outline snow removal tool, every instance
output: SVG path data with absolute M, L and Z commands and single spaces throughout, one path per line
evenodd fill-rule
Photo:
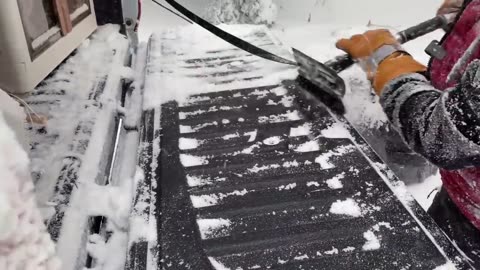
M 340 99 L 345 95 L 346 90 L 345 81 L 337 74 L 351 66 L 356 62 L 348 55 L 340 55 L 325 63 L 320 62 L 300 51 L 296 49 L 292 48 L 295 62 L 269 52 L 235 36 L 213 25 L 189 10 L 174 0 L 164 0 L 187 18 L 227 42 L 245 51 L 262 58 L 283 64 L 291 65 L 299 67 L 299 77 L 297 78 L 305 88 L 317 95 L 321 96 L 324 102 L 331 104 L 336 104 L 342 107 Z M 440 15 L 398 33 L 397 40 L 402 44 L 432 32 L 441 28 L 447 28 L 456 16 L 452 14 Z
M 355 62 L 350 56 L 346 54 L 338 56 L 331 60 L 325 63 L 321 63 L 300 51 L 293 48 L 293 54 L 299 66 L 299 71 L 300 75 L 323 91 L 341 98 L 345 95 L 345 83 L 337 74 L 341 72 L 353 65 Z M 440 15 L 398 33 L 396 35 L 397 40 L 402 44 L 406 43 L 413 40 L 442 28 L 444 29 L 448 28 L 455 18 L 455 14 L 448 14 L 446 15 Z

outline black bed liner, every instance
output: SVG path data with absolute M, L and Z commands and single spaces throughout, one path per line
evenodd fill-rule
M 138 190 L 148 190 L 156 200 L 158 269 L 434 269 L 451 261 L 457 264 L 458 269 L 470 269 L 468 264 L 422 208 L 408 195 L 403 194 L 401 183 L 343 116 L 335 113 L 301 87 L 297 81 L 285 81 L 280 85 L 267 85 L 191 96 L 186 103 L 169 102 L 144 112 L 141 133 L 142 150 L 139 165 L 145 172 L 145 185 Z M 147 242 L 138 242 L 131 247 L 128 269 L 147 269 Z M 361 216 L 332 214 L 330 210 L 334 202 L 354 200 L 362 210 Z M 204 66 L 213 67 L 221 63 L 213 54 L 221 52 L 224 58 L 227 50 L 216 52 L 207 52 L 205 58 L 179 59 L 177 64 L 200 63 Z M 337 139 L 322 135 L 322 131 L 334 125 L 342 125 L 349 135 Z M 291 129 L 305 124 L 310 124 L 310 134 L 303 136 L 290 136 Z M 303 152 L 295 151 L 297 146 L 316 140 L 320 148 Z M 328 186 L 326 180 L 341 176 L 342 188 L 335 189 Z M 193 139 L 200 143 L 195 147 L 179 148 L 183 139 Z M 366 243 L 371 234 L 378 238 L 380 246 L 369 249 Z M 315 160 L 320 157 L 326 158 L 330 166 L 322 166 Z M 286 96 L 291 97 L 291 104 L 286 106 L 279 101 Z M 216 82 L 224 84 L 222 77 L 232 73 L 215 75 Z M 235 49 L 229 49 L 232 60 L 240 52 Z M 264 140 L 276 136 L 276 142 L 270 144 Z M 193 156 L 197 163 L 181 162 Z M 278 87 L 286 88 L 286 93 L 277 94 Z

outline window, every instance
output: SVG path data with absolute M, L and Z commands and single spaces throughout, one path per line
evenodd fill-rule
M 24 29 L 26 34 L 27 41 L 32 45 L 33 49 L 39 45 L 44 39 L 48 39 L 47 35 L 48 36 L 52 36 L 54 34 L 55 30 L 59 30 L 58 26 L 58 21 L 53 4 L 53 1 L 49 0 L 18 0 L 19 7 Z

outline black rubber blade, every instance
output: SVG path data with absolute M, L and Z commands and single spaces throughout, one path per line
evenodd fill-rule
M 294 48 L 292 48 L 293 54 L 299 66 L 299 72 L 300 76 L 309 81 L 318 88 L 318 91 L 327 93 L 341 98 L 345 95 L 346 89 L 345 83 L 343 79 L 338 75 L 336 71 L 330 68 L 324 64 L 316 60 L 302 52 Z

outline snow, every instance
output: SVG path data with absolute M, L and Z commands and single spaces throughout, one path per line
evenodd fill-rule
M 300 145 L 293 150 L 296 152 L 312 152 L 319 151 L 320 149 L 320 147 L 317 141 L 311 141 L 304 143 Z
M 321 155 L 316 158 L 315 161 L 317 163 L 323 168 L 321 169 L 330 169 L 335 168 L 335 165 L 330 162 L 330 159 L 335 156 L 341 156 L 346 154 L 349 153 L 355 149 L 355 147 L 353 146 L 340 146 L 335 149 Z
M 342 251 L 347 252 L 351 252 L 355 250 L 355 247 L 348 247 L 343 249 L 342 250 Z
M 229 1 L 219 0 L 214 0 L 210 5 L 206 5 L 204 15 L 205 19 L 214 24 L 226 23 L 231 24 L 272 24 L 275 22 L 278 12 L 277 6 L 273 0 L 233 0 Z
M 257 135 L 258 131 L 256 130 L 255 130 L 251 132 L 247 132 L 243 135 L 245 136 L 249 136 L 249 138 L 248 142 L 252 142 L 256 140 Z
M 216 270 L 230 270 L 230 268 L 225 267 L 222 263 L 218 262 L 215 258 L 211 257 L 208 258 L 210 262 L 215 269 Z
M 290 183 L 292 184 L 284 185 L 283 185 L 277 188 L 277 190 L 281 191 L 285 190 L 289 190 L 293 189 L 297 187 L 297 184 L 295 183 Z
M 457 270 L 457 267 L 453 263 L 449 261 L 449 262 L 441 266 L 439 266 L 432 270 Z
M 332 250 L 327 251 L 323 252 L 328 255 L 332 255 L 340 253 L 339 252 L 339 250 L 337 248 L 333 247 L 332 246 Z
M 247 169 L 250 173 L 256 173 L 267 170 L 279 168 L 282 167 L 278 164 L 274 164 L 259 166 L 259 164 L 257 164 L 251 168 Z
M 309 259 L 309 256 L 306 254 L 303 255 L 294 257 L 294 260 L 300 261 L 304 260 Z
M 47 232 L 35 199 L 33 182 L 30 176 L 29 166 L 30 162 L 27 154 L 19 143 L 10 127 L 7 125 L 2 111 L 0 109 L 0 224 L 0 265 L 5 269 L 17 269 L 32 270 L 36 269 L 53 270 L 60 269 L 60 262 L 55 255 L 55 247 Z M 24 264 L 29 261 L 28 265 Z
M 181 134 L 195 133 L 204 128 L 211 126 L 218 126 L 218 122 L 216 121 L 213 122 L 205 123 L 194 126 L 190 126 L 180 125 L 179 129 Z
M 196 176 L 192 175 L 187 175 L 187 181 L 190 187 L 194 187 L 207 185 L 216 182 L 222 182 L 226 181 L 226 178 L 218 177 L 217 177 L 213 179 L 209 177 Z
M 231 225 L 231 221 L 226 219 L 220 219 L 222 218 L 218 219 L 197 219 L 197 223 L 199 227 L 200 232 L 202 239 L 209 239 L 215 237 L 221 237 L 228 236 L 229 234 L 229 230 L 228 230 Z
M 274 145 L 278 145 L 282 140 L 282 138 L 278 136 L 272 136 L 274 137 L 270 137 L 264 140 L 263 143 L 266 145 L 272 146 Z
M 442 184 L 441 177 L 440 173 L 436 173 L 438 174 L 428 177 L 423 183 L 411 185 L 407 186 L 409 193 L 417 200 L 424 210 L 428 210 L 432 203 L 436 195 L 440 189 Z
M 236 89 L 254 87 L 261 85 L 277 85 L 283 80 L 296 78 L 298 74 L 297 70 L 292 66 L 282 65 L 241 52 L 233 51 L 231 45 L 195 25 L 169 30 L 153 35 L 150 41 L 151 52 L 147 69 L 148 74 L 145 83 L 144 109 L 153 108 L 168 101 L 175 100 L 182 104 L 192 101 L 187 97 L 194 94 L 213 92 L 230 89 Z M 243 64 L 241 68 L 245 68 L 245 72 L 233 74 L 219 78 L 215 73 L 229 71 L 240 67 L 227 66 L 207 69 L 203 67 L 203 73 L 207 77 L 195 77 L 197 70 L 184 66 L 195 67 L 202 64 L 181 61 L 209 57 L 211 51 L 219 51 L 215 56 L 234 56 L 234 59 L 253 60 Z M 223 29 L 240 37 L 255 42 L 255 33 L 265 32 L 265 26 L 220 25 Z M 267 48 L 274 53 L 292 58 L 288 51 L 284 48 L 273 46 Z M 218 83 L 219 80 L 228 81 L 227 83 Z
M 179 141 L 179 148 L 182 150 L 190 150 L 198 148 L 203 142 L 199 140 L 191 138 L 180 138 Z
M 307 187 L 315 186 L 316 187 L 320 187 L 320 183 L 319 183 L 315 181 L 309 181 L 311 182 L 307 182 Z
M 229 134 L 225 135 L 222 137 L 224 141 L 225 140 L 230 140 L 234 138 L 239 138 L 240 136 L 240 134 L 238 133 L 232 133 L 234 134 Z
M 311 134 L 312 123 L 306 123 L 302 125 L 297 127 L 295 127 L 290 129 L 290 135 L 288 136 L 292 137 L 307 136 Z
M 339 200 L 338 200 L 332 204 L 331 208 L 330 209 L 330 213 L 336 214 L 339 215 L 345 215 L 354 217 L 358 217 L 362 216 L 362 213 L 360 207 L 356 201 L 350 198 L 347 199 L 343 201 Z
M 332 178 L 327 180 L 326 182 L 329 188 L 334 189 L 342 189 L 343 187 L 343 185 L 341 181 L 340 180 L 344 178 L 345 178 L 345 173 L 342 173 Z
M 208 157 L 203 157 L 185 154 L 181 154 L 180 157 L 181 162 L 184 167 L 192 167 L 196 166 L 207 165 L 209 162 L 207 158 Z
M 105 158 L 102 154 L 110 144 L 109 129 L 118 110 L 117 96 L 121 87 L 121 82 L 126 74 L 124 66 L 128 47 L 128 40 L 118 32 L 120 26 L 108 25 L 99 28 L 91 38 L 83 43 L 74 55 L 58 68 L 57 72 L 35 90 L 38 91 L 46 89 L 50 90 L 65 91 L 61 105 L 49 107 L 47 113 L 49 118 L 48 127 L 50 133 L 60 135 L 55 145 L 49 145 L 32 154 L 32 170 L 42 172 L 42 177 L 36 187 L 38 198 L 41 203 L 45 203 L 49 201 L 54 190 L 59 171 L 65 156 L 72 156 L 81 160 L 81 166 L 77 173 L 78 179 L 70 197 L 69 204 L 60 209 L 64 214 L 62 225 L 57 243 L 57 254 L 63 264 L 62 269 L 67 270 L 74 269 L 83 250 L 79 249 L 85 239 L 85 235 L 80 232 L 86 232 L 89 225 L 87 221 L 90 214 L 102 213 L 111 218 L 107 223 L 107 227 L 113 234 L 107 243 L 115 247 L 117 258 L 113 262 L 110 252 L 105 261 L 106 266 L 122 263 L 127 258 L 117 254 L 126 254 L 127 240 L 126 234 L 114 233 L 126 229 L 128 215 L 126 211 L 129 207 L 132 190 L 128 185 L 115 187 L 110 186 L 101 187 L 95 183 L 104 181 L 104 175 L 99 176 L 99 168 Z M 90 91 L 101 77 L 107 77 L 103 93 L 97 97 L 102 106 L 97 108 L 91 106 L 89 110 L 84 110 Z M 91 134 L 81 133 L 74 137 L 76 127 L 80 121 L 86 124 L 86 128 L 91 128 Z M 68 148 L 72 143 L 77 144 L 78 140 L 88 140 L 88 144 L 85 149 Z M 29 100 L 34 101 L 36 97 L 32 96 Z M 100 198 L 90 197 L 97 194 Z M 121 196 L 114 199 L 110 196 Z M 112 51 L 116 52 L 115 56 Z
M 287 113 L 276 115 L 272 115 L 268 117 L 266 116 L 260 116 L 258 119 L 259 123 L 279 123 L 289 121 L 294 121 L 302 119 L 301 115 L 298 111 L 294 110 L 295 111 L 288 111 Z
M 321 135 L 326 138 L 351 138 L 350 132 L 348 131 L 342 123 L 336 122 L 333 124 L 328 128 L 321 131 Z
M 366 239 L 366 243 L 363 245 L 362 249 L 366 251 L 372 250 L 376 250 L 380 248 L 381 246 L 379 238 L 375 235 L 373 231 L 370 230 L 364 233 L 364 238 Z

